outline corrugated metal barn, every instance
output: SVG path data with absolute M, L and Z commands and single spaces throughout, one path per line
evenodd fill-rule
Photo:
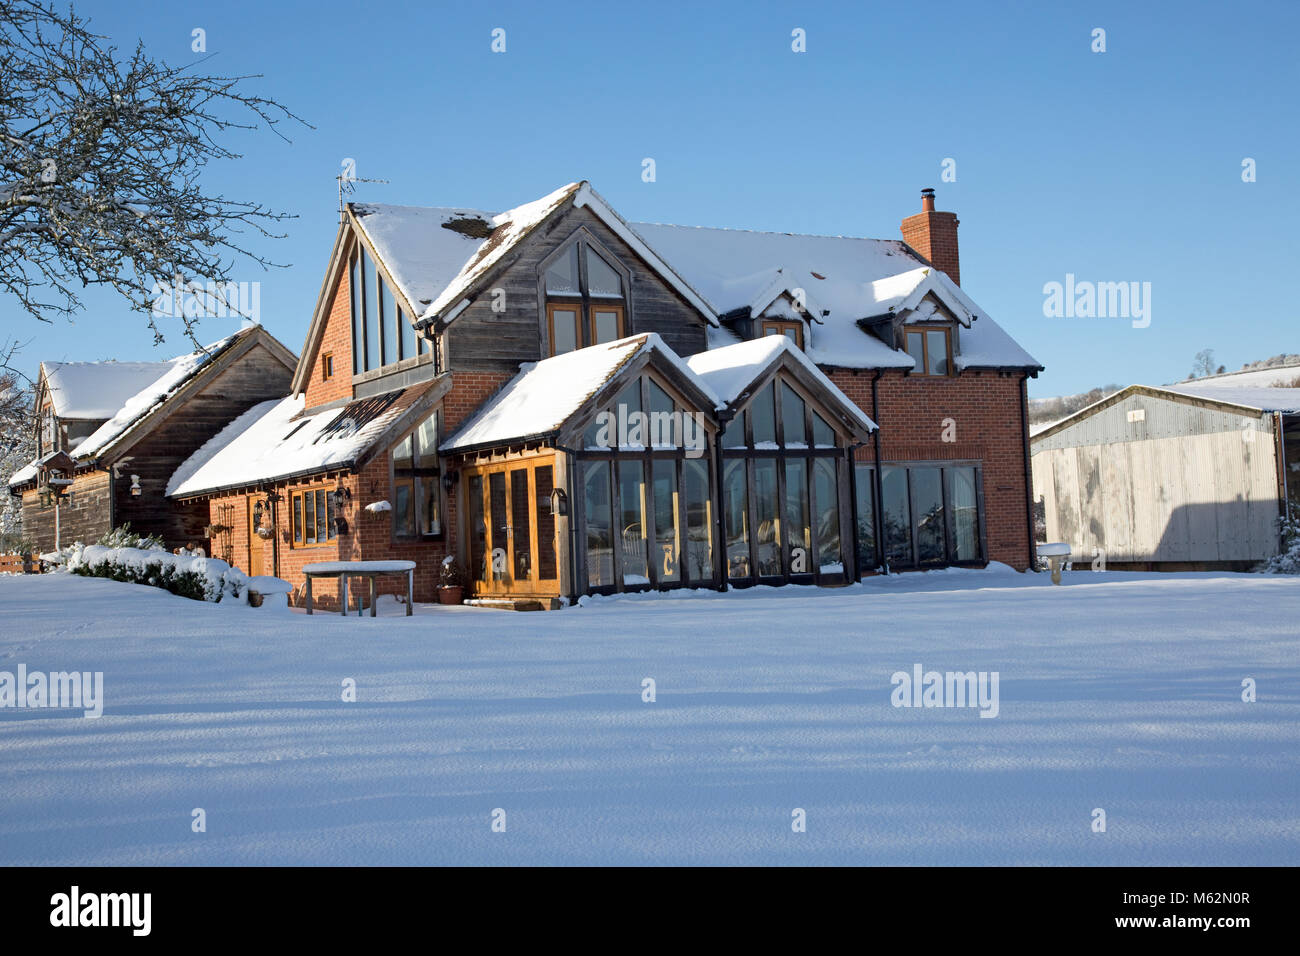
M 1155 388 L 1135 384 L 1040 431 L 1030 439 L 1034 497 L 1046 520 L 1046 540 L 1070 543 L 1076 564 L 1104 557 L 1107 568 L 1182 570 L 1199 569 L 1245 570 L 1279 552 L 1280 537 L 1276 521 L 1289 499 L 1294 510 L 1300 499 L 1300 388 L 1242 388 L 1205 382 Z

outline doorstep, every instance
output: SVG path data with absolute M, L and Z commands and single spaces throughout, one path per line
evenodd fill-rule
M 561 606 L 558 599 L 550 598 L 546 599 L 528 598 L 472 598 L 464 600 L 463 604 L 467 606 L 503 610 L 526 611 L 557 610 Z

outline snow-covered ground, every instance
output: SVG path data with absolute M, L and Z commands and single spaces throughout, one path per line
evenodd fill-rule
M 766 864 L 1300 864 L 1300 579 L 1243 575 L 1066 574 L 1064 586 L 997 568 L 890 577 L 838 591 L 801 588 L 599 600 L 563 612 L 531 613 L 431 607 L 412 617 L 344 618 L 202 604 L 145 587 L 60 575 L 0 578 L 0 671 L 104 671 L 104 715 L 92 720 L 70 711 L 0 709 L 0 864 L 270 864 L 753 863 Z M 986 720 L 974 709 L 893 708 L 892 673 L 924 669 L 999 672 L 1000 713 Z M 1258 702 L 1241 701 L 1244 678 L 1257 682 Z M 1092 832 L 1094 807 L 1106 810 L 1107 832 Z M 806 810 L 807 832 L 792 832 L 793 809 Z M 206 833 L 191 832 L 194 808 L 206 811 Z M 642 701 L 644 678 L 655 680 L 657 701 Z M 341 700 L 348 678 L 356 681 L 356 703 Z M 506 832 L 491 829 L 497 808 L 505 810 Z

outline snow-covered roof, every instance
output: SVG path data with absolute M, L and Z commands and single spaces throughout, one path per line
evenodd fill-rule
M 423 207 L 360 203 L 351 204 L 353 215 L 377 255 L 412 305 L 421 312 L 415 317 L 434 316 L 463 296 L 506 252 L 576 192 L 580 184 L 572 182 L 539 199 L 500 213 L 449 207 Z
M 906 313 L 916 308 L 927 295 L 935 295 L 965 327 L 960 334 L 961 350 L 955 361 L 958 368 L 999 367 L 1039 368 L 1040 364 L 1021 348 L 945 274 L 927 265 L 900 240 L 850 238 L 643 223 L 633 227 L 701 292 L 719 315 L 746 310 L 751 317 L 761 314 L 772 299 L 786 291 L 802 290 L 803 303 L 812 317 L 806 345 L 808 354 L 818 364 L 857 368 L 912 368 L 915 362 L 905 353 L 892 348 L 857 325 L 859 320 Z
M 299 395 L 260 403 L 239 416 L 182 463 L 169 479 L 165 494 L 178 498 L 353 466 L 426 389 L 422 385 L 407 390 L 304 414 L 305 396 Z
M 635 358 L 645 352 L 656 351 L 698 388 L 717 410 L 724 407 L 724 401 L 655 333 L 644 333 L 611 342 L 581 349 L 533 363 L 523 364 L 519 373 L 469 419 L 440 449 L 446 453 L 552 435 L 590 398 Z
M 41 370 L 48 387 L 55 414 L 62 418 L 76 420 L 105 420 L 116 414 L 127 400 L 168 371 L 171 362 L 120 362 L 111 360 L 99 362 L 41 362 Z
M 243 334 L 252 334 L 251 328 L 226 337 L 199 350 L 156 364 L 162 369 L 161 373 L 121 403 L 108 420 L 76 446 L 70 453 L 74 459 L 90 459 L 119 438 L 151 411 L 169 398 L 187 383 L 203 368 L 235 342 Z
M 1248 387 L 1236 387 L 1196 382 L 1164 386 L 1165 390 L 1194 397 L 1233 404 L 1268 412 L 1280 412 L 1286 414 L 1300 413 L 1300 388 Z
M 855 418 L 868 430 L 876 430 L 876 424 L 823 373 L 812 360 L 785 335 L 770 335 L 689 356 L 685 361 L 692 371 L 700 378 L 728 405 L 736 401 L 764 371 L 771 367 L 782 354 L 789 356 L 803 368 L 843 405 L 843 410 Z
M 716 317 L 700 295 L 665 263 L 585 181 L 568 184 L 539 199 L 500 213 L 454 207 L 423 207 L 362 203 L 350 204 L 354 218 L 396 284 L 417 311 L 417 319 L 430 320 L 454 308 L 497 263 L 570 198 L 576 207 L 589 208 L 715 324 Z

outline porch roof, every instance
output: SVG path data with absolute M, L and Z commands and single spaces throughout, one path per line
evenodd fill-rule
M 730 406 L 747 397 L 752 385 L 785 356 L 802 370 L 807 376 L 818 385 L 826 397 L 838 403 L 841 412 L 869 431 L 875 431 L 877 426 L 863 410 L 838 388 L 830 378 L 800 349 L 785 335 L 770 335 L 689 356 L 685 361 L 693 372 L 702 379 Z
M 169 480 L 166 493 L 170 497 L 193 497 L 326 472 L 352 469 L 364 463 L 373 448 L 405 414 L 420 405 L 434 383 L 425 383 L 414 387 L 305 413 L 302 394 L 260 403 L 239 416 L 180 465 Z
M 656 352 L 671 364 L 705 396 L 715 411 L 725 407 L 723 400 L 655 333 L 644 333 L 600 345 L 588 347 L 533 363 L 525 363 L 518 374 L 468 420 L 455 435 L 441 445 L 440 451 L 450 453 L 554 436 L 569 418 L 634 359 L 645 352 Z

